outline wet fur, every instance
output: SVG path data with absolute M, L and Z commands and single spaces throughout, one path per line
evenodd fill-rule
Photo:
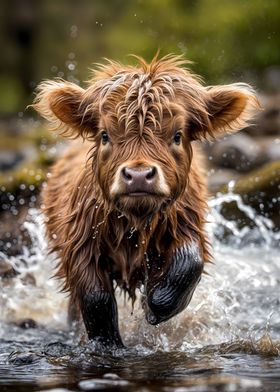
M 199 79 L 183 66 L 184 62 L 180 57 L 167 56 L 160 60 L 156 58 L 149 64 L 138 58 L 139 64 L 135 66 L 126 66 L 110 61 L 105 65 L 100 65 L 85 89 L 64 81 L 43 82 L 39 87 L 34 107 L 46 118 L 53 123 L 55 129 L 63 136 L 73 138 L 82 137 L 85 143 L 76 142 L 54 166 L 44 193 L 44 212 L 47 218 L 46 224 L 51 250 L 57 252 L 59 262 L 57 275 L 64 282 L 64 290 L 70 291 L 74 301 L 83 295 L 97 289 L 113 292 L 113 281 L 135 299 L 135 289 L 144 283 L 151 261 L 155 272 L 149 285 L 159 280 L 169 268 L 176 249 L 197 243 L 202 261 L 207 263 L 211 258 L 204 226 L 207 212 L 205 178 L 202 168 L 202 160 L 191 142 L 205 138 L 215 138 L 227 131 L 232 132 L 242 128 L 251 116 L 252 109 L 258 105 L 252 88 L 244 84 L 235 84 L 227 86 L 204 87 Z M 139 198 L 136 205 L 130 198 L 115 199 L 110 197 L 110 188 L 119 165 L 125 162 L 132 162 L 137 165 L 152 161 L 160 165 L 172 190 L 170 197 Z M 103 149 L 100 139 L 100 129 L 108 129 L 115 145 Z M 174 147 L 168 142 L 179 127 L 184 133 L 181 148 Z

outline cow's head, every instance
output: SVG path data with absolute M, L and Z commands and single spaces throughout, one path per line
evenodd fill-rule
M 251 87 L 242 83 L 220 86 L 204 87 L 198 78 L 184 68 L 182 58 L 167 56 L 159 60 L 155 58 L 149 65 L 141 58 L 137 67 L 122 65 L 112 62 L 100 67 L 86 89 L 65 81 L 46 81 L 39 86 L 35 107 L 41 114 L 55 125 L 61 134 L 74 138 L 80 136 L 93 141 L 93 169 L 105 199 L 124 213 L 139 217 L 146 217 L 180 197 L 186 191 L 192 158 L 192 140 L 214 138 L 228 131 L 232 132 L 241 129 L 252 115 L 252 110 L 257 104 L 257 100 Z

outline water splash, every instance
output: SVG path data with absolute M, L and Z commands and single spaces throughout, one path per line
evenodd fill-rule
M 132 238 L 135 232 L 137 232 L 137 229 L 135 227 L 131 227 L 128 234 L 127 238 L 130 239 Z
M 258 214 L 254 208 L 244 203 L 240 195 L 232 193 L 231 188 L 228 194 L 219 194 L 214 198 L 209 201 L 210 211 L 208 219 L 209 223 L 208 227 L 208 231 L 213 240 L 216 241 L 216 245 L 225 238 L 229 240 L 228 243 L 232 246 L 243 246 L 251 242 L 254 246 L 260 244 L 268 249 L 279 244 L 280 237 L 280 233 L 275 231 L 274 225 L 272 221 L 264 216 Z M 238 209 L 249 221 L 253 222 L 253 228 L 248 225 L 244 225 L 241 228 L 238 221 L 228 220 L 222 214 L 223 205 L 235 202 Z
M 29 209 L 28 220 L 23 224 L 28 233 L 31 241 L 31 247 L 23 246 L 21 255 L 8 257 L 0 251 L 0 258 L 12 266 L 19 274 L 11 280 L 1 281 L 0 310 L 0 324 L 6 322 L 12 322 L 21 319 L 33 319 L 42 325 L 46 325 L 50 324 L 54 327 L 60 328 L 65 325 L 66 315 L 63 311 L 66 307 L 66 301 L 65 296 L 59 293 L 59 286 L 57 281 L 52 277 L 54 272 L 55 264 L 55 257 L 48 252 L 42 214 L 37 209 Z M 0 335 L 5 335 L 6 330 L 2 327 Z
M 273 225 L 267 218 L 259 216 L 250 206 L 245 205 L 239 195 L 230 192 L 226 195 L 221 195 L 209 201 L 210 211 L 208 229 L 213 249 L 215 263 L 205 266 L 208 275 L 204 275 L 187 310 L 171 320 L 156 327 L 148 325 L 144 318 L 140 299 L 135 305 L 133 314 L 121 295 L 117 295 L 120 313 L 120 328 L 126 343 L 142 352 L 171 351 L 190 352 L 215 347 L 215 350 L 228 350 L 228 352 L 246 347 L 251 350 L 264 353 L 269 352 L 274 354 L 279 351 L 280 331 L 279 299 L 280 261 L 279 248 L 279 233 L 273 232 Z M 66 329 L 67 299 L 58 290 L 58 285 L 55 279 L 51 279 L 55 262 L 54 257 L 48 254 L 42 217 L 38 210 L 29 210 L 29 218 L 25 225 L 32 242 L 31 248 L 23 248 L 21 255 L 8 258 L 0 253 L 20 274 L 2 286 L 0 309 L 2 326 L 9 322 L 22 318 L 32 318 L 41 325 Z M 256 226 L 252 229 L 248 227 L 239 228 L 237 222 L 226 220 L 221 213 L 222 204 L 235 201 L 238 207 Z M 34 276 L 35 284 L 26 283 L 27 273 Z M 227 230 L 227 241 L 221 241 L 221 237 Z M 2 328 L 2 334 L 7 334 L 7 328 Z

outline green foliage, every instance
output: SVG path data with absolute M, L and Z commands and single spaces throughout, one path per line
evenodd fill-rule
M 279 0 L 155 0 L 94 0 L 81 0 L 76 2 L 67 0 L 48 0 L 28 1 L 28 7 L 23 7 L 24 0 L 14 0 L 16 6 L 11 11 L 9 0 L 3 0 L 4 12 L 0 13 L 1 44 L 3 48 L 0 70 L 0 81 L 7 73 L 15 82 L 11 82 L 7 102 L 0 93 L 0 111 L 9 110 L 22 110 L 22 100 L 16 97 L 24 91 L 27 105 L 31 100 L 31 92 L 40 80 L 47 78 L 60 77 L 76 82 L 83 81 L 89 78 L 89 69 L 95 61 L 100 62 L 103 56 L 128 62 L 126 54 L 135 53 L 150 60 L 160 47 L 162 54 L 171 53 L 183 54 L 187 59 L 194 61 L 192 69 L 203 76 L 208 84 L 244 80 L 260 84 L 263 73 L 266 68 L 280 63 L 280 36 L 279 32 L 280 20 Z M 28 40 L 21 39 L 23 33 L 28 36 Z M 19 82 L 23 84 L 18 88 L 13 86 Z
M 15 194 L 21 193 L 23 189 L 25 194 L 27 189 L 33 189 L 34 191 L 39 189 L 41 185 L 46 179 L 46 169 L 41 169 L 43 168 L 38 167 L 37 162 L 32 163 L 27 166 L 18 168 L 17 170 L 13 170 L 12 172 L 3 174 L 0 173 L 0 188 L 10 193 Z
M 7 192 L 15 194 L 26 194 L 26 190 L 32 187 L 34 191 L 37 191 L 46 179 L 46 174 L 49 170 L 49 166 L 54 163 L 55 155 L 50 153 L 52 147 L 55 147 L 58 138 L 46 128 L 42 125 L 32 128 L 28 131 L 17 135 L 9 135 L 2 131 L 1 138 L 1 150 L 21 151 L 27 148 L 35 149 L 30 158 L 25 160 L 11 170 L 0 173 L 0 192 L 2 188 Z
M 0 75 L 0 104 L 1 112 L 7 114 L 13 113 L 19 109 L 23 103 L 24 93 L 20 82 L 17 78 L 7 75 Z

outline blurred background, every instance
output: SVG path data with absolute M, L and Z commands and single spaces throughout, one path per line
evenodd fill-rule
M 190 67 L 196 73 L 202 75 L 206 85 L 243 81 L 251 83 L 257 90 L 263 108 L 256 117 L 255 124 L 237 135 L 225 138 L 218 143 L 202 145 L 206 155 L 210 194 L 233 192 L 240 194 L 244 202 L 252 206 L 259 213 L 273 221 L 273 231 L 280 228 L 280 7 L 279 0 L 133 0 L 129 1 L 113 0 L 47 0 L 0 0 L 0 43 L 1 51 L 0 74 L 0 248 L 5 254 L 16 253 L 25 237 L 20 228 L 29 207 L 38 206 L 38 192 L 46 178 L 49 166 L 63 149 L 64 143 L 52 134 L 32 110 L 25 107 L 33 102 L 35 86 L 43 79 L 59 77 L 82 85 L 89 77 L 91 68 L 104 57 L 127 62 L 134 62 L 127 55 L 133 53 L 150 60 L 159 48 L 162 55 L 169 53 L 181 54 L 193 63 Z M 241 226 L 245 222 L 235 203 L 227 203 L 222 212 L 229 219 L 239 220 Z

